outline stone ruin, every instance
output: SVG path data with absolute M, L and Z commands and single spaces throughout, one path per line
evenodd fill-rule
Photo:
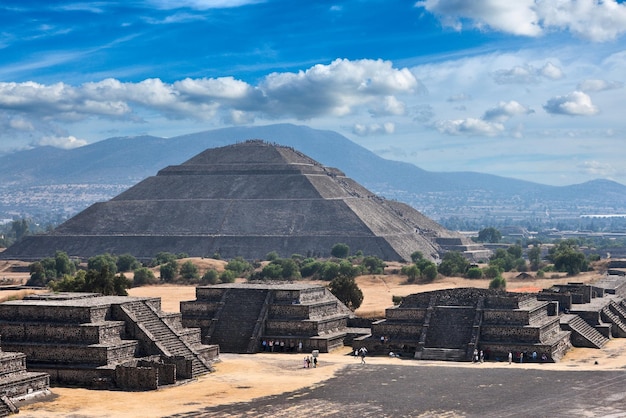
M 320 257 L 329 256 L 332 246 L 343 242 L 354 250 L 386 260 L 409 260 L 412 252 L 419 251 L 427 258 L 436 259 L 443 253 L 452 249 L 464 251 L 469 258 L 487 258 L 490 252 L 457 232 L 449 231 L 408 205 L 380 198 L 335 168 L 327 167 L 292 148 L 252 140 L 232 145 L 206 150 L 180 165 L 167 167 L 108 201 L 96 203 L 60 225 L 50 233 L 25 237 L 0 254 L 2 259 L 38 260 L 45 257 L 53 257 L 56 251 L 63 251 L 71 257 L 86 258 L 105 253 L 118 254 L 130 253 L 139 259 L 152 259 L 158 252 L 185 253 L 193 257 L 207 257 L 217 253 L 223 258 L 263 259 L 270 252 L 275 251 L 282 257 L 290 257 L 293 253 Z
M 369 334 L 369 330 L 350 326 L 355 319 L 353 312 L 342 303 L 324 286 L 291 283 L 271 284 L 225 284 L 196 287 L 196 300 L 180 302 L 183 326 L 201 328 L 202 342 L 206 344 L 219 344 L 221 352 L 254 353 L 264 349 L 263 341 L 278 344 L 276 351 L 295 351 L 301 346 L 302 350 L 308 352 L 315 350 L 326 352 L 343 346 L 355 337 Z
M 18 352 L 8 352 L 0 349 L 0 416 L 7 416 L 11 414 L 19 412 L 18 405 L 22 402 L 35 399 L 48 398 L 51 394 L 49 390 L 49 376 L 47 373 L 32 371 L 27 371 L 26 364 L 26 354 Z
M 392 352 L 418 359 L 464 361 L 471 360 L 475 350 L 483 351 L 487 359 L 506 359 L 511 352 L 518 359 L 521 352 L 526 359 L 541 361 L 558 361 L 571 346 L 601 348 L 611 338 L 626 337 L 626 281 L 623 276 L 615 277 L 609 276 L 592 286 L 574 282 L 567 285 L 557 285 L 536 294 L 518 293 L 472 288 L 449 289 L 410 295 L 402 299 L 400 305 L 386 310 L 385 319 L 372 323 L 370 336 L 357 339 L 353 343 L 355 347 L 366 347 L 370 353 L 386 354 Z
M 129 390 L 150 390 L 185 379 L 189 379 L 213 371 L 212 363 L 219 358 L 219 348 L 215 345 L 202 345 L 200 339 L 200 330 L 183 328 L 180 315 L 161 312 L 161 298 L 127 297 L 80 293 L 29 295 L 24 300 L 8 301 L 0 304 L 0 333 L 3 339 L 3 346 L 25 354 L 27 370 L 48 374 L 51 382 L 61 385 L 75 385 L 94 388 L 115 388 Z

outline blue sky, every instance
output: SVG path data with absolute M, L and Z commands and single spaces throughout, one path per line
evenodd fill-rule
M 110 137 L 146 134 L 166 137 L 229 126 L 288 122 L 337 131 L 385 158 L 410 162 L 431 171 L 477 171 L 556 185 L 572 184 L 604 177 L 626 184 L 626 79 L 626 3 L 613 0 L 429 0 L 417 1 L 363 0 L 300 2 L 277 0 L 131 0 L 123 2 L 3 1 L 0 7 L 0 153 L 46 145 L 71 148 Z

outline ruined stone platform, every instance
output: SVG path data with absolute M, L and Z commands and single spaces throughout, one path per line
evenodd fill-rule
M 183 325 L 189 327 L 200 327 L 202 335 L 202 342 L 209 344 L 218 344 L 222 352 L 252 353 L 264 350 L 270 350 L 270 342 L 274 351 L 306 351 L 316 350 L 327 352 L 343 346 L 345 342 L 363 331 L 348 327 L 349 319 L 355 315 L 323 286 L 294 283 L 241 283 L 196 287 L 196 300 L 181 302 L 180 307 Z
M 159 385 L 172 384 L 178 380 L 191 378 L 212 371 L 211 363 L 219 357 L 219 347 L 201 344 L 199 330 L 186 329 L 181 325 L 180 314 L 170 314 L 162 312 L 160 298 L 142 298 L 79 293 L 29 295 L 23 300 L 0 303 L 0 331 L 5 348 L 25 353 L 28 370 L 48 373 L 52 382 L 63 385 L 76 385 L 100 388 L 116 388 L 136 390 L 156 389 Z

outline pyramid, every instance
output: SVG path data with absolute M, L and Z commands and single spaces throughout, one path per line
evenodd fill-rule
M 345 242 L 353 253 L 360 250 L 366 255 L 373 255 L 388 261 L 409 260 L 413 251 L 421 251 L 427 258 L 436 259 L 444 249 L 442 245 L 451 243 L 460 248 L 469 243 L 459 234 L 449 231 L 407 205 L 378 197 L 337 169 L 326 167 L 292 148 L 255 140 L 250 140 L 232 145 L 206 150 L 180 165 L 167 167 L 108 201 L 94 204 L 65 222 L 48 234 L 27 237 L 5 251 L 1 257 L 28 260 L 51 256 L 58 250 L 66 252 L 69 256 L 84 258 L 104 253 L 119 254 L 129 253 L 140 259 L 152 259 L 158 252 L 185 253 L 193 257 L 204 257 L 218 254 L 224 258 L 264 259 L 267 253 L 274 251 L 284 258 L 296 254 L 321 257 L 328 256 L 333 245 Z

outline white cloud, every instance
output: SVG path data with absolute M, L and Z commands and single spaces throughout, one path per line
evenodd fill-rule
M 582 38 L 597 42 L 602 42 L 615 39 L 626 31 L 626 5 L 615 0 L 521 0 L 511 1 L 489 0 L 426 0 L 417 2 L 414 6 L 423 8 L 439 17 L 444 25 L 460 30 L 467 24 L 482 29 L 488 27 L 494 30 L 524 36 L 538 36 L 549 30 L 566 30 Z
M 471 96 L 467 94 L 463 93 L 458 93 L 460 94 L 451 95 L 453 96 L 448 97 L 447 101 L 450 102 L 455 102 L 466 101 L 471 100 Z
M 468 119 L 448 120 L 443 120 L 435 123 L 435 128 L 440 132 L 449 135 L 489 136 L 497 136 L 504 132 L 504 127 L 501 123 L 484 121 L 484 120 L 473 118 L 466 118 Z
M 536 36 L 541 33 L 537 15 L 533 8 L 534 0 L 501 1 L 495 0 L 475 0 L 471 1 L 459 0 L 426 0 L 416 2 L 416 7 L 422 7 L 440 17 L 445 25 L 461 30 L 466 20 L 471 19 L 475 27 L 481 28 L 488 26 L 494 29 L 519 35 Z
M 578 84 L 577 89 L 584 92 L 596 92 L 608 90 L 618 89 L 623 87 L 623 83 L 616 81 L 608 81 L 600 79 L 587 79 Z
M 267 76 L 256 86 L 232 77 L 185 79 L 168 84 L 157 78 L 134 82 L 124 82 L 111 78 L 75 86 L 62 83 L 47 85 L 33 82 L 15 83 L 0 83 L 0 116 L 17 117 L 35 126 L 52 123 L 72 123 L 94 118 L 144 122 L 146 117 L 163 117 L 173 120 L 217 121 L 233 124 L 251 123 L 257 118 L 273 119 L 286 118 L 306 119 L 363 114 L 367 111 L 374 116 L 402 116 L 408 112 L 402 96 L 411 97 L 418 93 L 420 83 L 407 68 L 394 68 L 391 62 L 380 60 L 351 60 L 339 59 L 327 65 L 319 64 L 299 73 L 273 73 Z M 6 136 L 10 132 L 1 132 L 0 136 Z M 56 143 L 47 138 L 46 143 Z
M 73 136 L 62 137 L 52 136 L 45 136 L 38 141 L 37 145 L 42 146 L 51 146 L 66 149 L 70 149 L 80 147 L 86 145 L 88 141 L 81 139 L 79 139 Z
M 20 131 L 32 131 L 35 129 L 33 125 L 28 121 L 22 118 L 13 118 L 9 120 L 9 127 L 10 129 L 14 129 Z
M 187 8 L 199 10 L 204 10 L 220 8 L 233 8 L 253 4 L 264 3 L 264 0 L 149 0 L 147 1 L 155 7 L 161 9 L 172 9 Z
M 394 133 L 395 129 L 395 124 L 390 122 L 382 124 L 368 124 L 370 125 L 362 124 L 355 124 L 353 127 L 352 132 L 357 135 L 362 136 L 376 135 L 385 134 L 390 134 Z
M 580 91 L 576 91 L 564 96 L 558 96 L 551 99 L 543 106 L 548 113 L 581 116 L 587 116 L 596 114 L 599 110 L 592 102 L 590 96 Z
M 550 79 L 551 80 L 557 80 L 564 77 L 563 71 L 557 66 L 548 61 L 542 68 L 537 68 L 531 65 L 526 65 L 522 66 L 518 65 L 508 69 L 504 69 L 496 70 L 492 75 L 495 82 L 499 84 L 530 84 L 539 82 L 541 77 Z
M 514 116 L 519 115 L 529 114 L 534 112 L 534 111 L 522 105 L 516 101 L 510 101 L 508 102 L 500 102 L 497 107 L 487 110 L 483 116 L 484 120 L 492 122 L 504 122 Z
M 604 163 L 594 160 L 586 161 L 578 165 L 578 168 L 586 174 L 594 176 L 594 177 L 599 176 L 608 177 L 613 175 L 618 171 L 609 163 Z

